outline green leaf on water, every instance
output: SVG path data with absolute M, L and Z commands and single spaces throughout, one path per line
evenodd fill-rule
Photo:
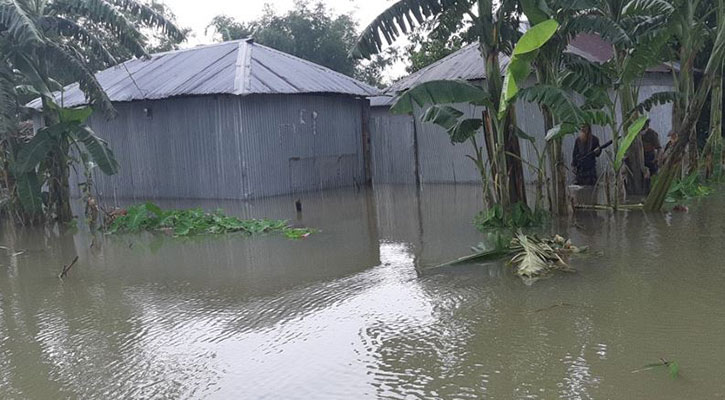
M 679 375 L 679 364 L 675 361 L 669 363 L 669 372 L 671 377 L 673 378 L 677 378 Z

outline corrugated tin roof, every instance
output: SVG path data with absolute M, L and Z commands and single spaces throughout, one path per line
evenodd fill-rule
M 231 94 L 235 95 L 270 94 L 330 93 L 360 96 L 375 96 L 380 94 L 379 90 L 347 76 L 316 64 L 253 42 L 247 39 L 197 47 L 188 49 L 155 54 L 148 59 L 133 59 L 95 74 L 113 102 L 164 98 L 191 95 Z M 67 108 L 87 103 L 85 97 L 76 83 L 66 87 L 63 94 L 63 103 Z M 36 108 L 40 107 L 40 100 L 35 100 L 28 105 Z
M 422 83 L 437 80 L 454 80 L 458 79 L 467 80 L 477 80 L 485 78 L 483 59 L 480 52 L 478 43 L 473 43 L 466 46 L 454 53 L 400 80 L 389 87 L 385 92 L 393 94 L 403 91 Z M 508 56 L 503 55 L 500 57 L 501 71 L 503 72 L 510 61 Z
M 478 43 L 473 43 L 450 55 L 398 81 L 387 89 L 385 93 L 393 95 L 422 83 L 437 80 L 478 80 L 485 79 L 484 62 L 480 52 Z M 583 57 L 593 62 L 602 63 L 610 59 L 612 55 L 612 46 L 597 35 L 585 34 L 576 37 L 570 44 L 566 51 Z M 651 72 L 667 72 L 678 67 L 674 64 L 670 66 L 664 64 L 647 70 Z M 502 55 L 500 60 L 502 74 L 510 60 L 508 56 Z M 386 104 L 377 104 L 381 106 Z

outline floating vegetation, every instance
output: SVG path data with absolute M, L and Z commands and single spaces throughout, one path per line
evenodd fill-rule
M 515 274 L 523 279 L 525 283 L 531 284 L 537 280 L 548 276 L 555 271 L 571 272 L 575 271 L 567 264 L 571 255 L 587 251 L 588 247 L 579 247 L 572 245 L 571 241 L 557 235 L 550 239 L 540 239 L 536 236 L 528 235 L 518 232 L 510 242 L 504 245 L 496 244 L 493 248 L 482 245 L 472 248 L 475 253 L 431 268 L 439 268 L 477 262 L 497 260 L 507 257 L 512 257 L 508 263 L 513 269 Z
M 573 254 L 580 253 L 587 250 L 586 248 L 580 248 L 572 245 L 571 242 L 558 235 L 550 239 L 540 239 L 535 236 L 529 236 L 519 232 L 512 241 L 511 249 L 514 254 L 509 263 L 514 269 L 515 274 L 521 277 L 525 283 L 530 284 L 537 280 L 547 276 L 555 271 L 570 272 L 576 271 L 568 265 L 568 259 Z
M 659 362 L 646 365 L 639 369 L 632 371 L 632 373 L 639 373 L 644 371 L 662 369 L 666 369 L 672 379 L 679 377 L 679 364 L 675 361 L 669 361 L 663 358 L 661 358 Z
M 524 228 L 540 226 L 548 219 L 548 215 L 545 211 L 539 210 L 533 210 L 524 203 L 519 202 L 512 206 L 511 212 L 505 213 L 503 207 L 497 204 L 485 211 L 479 213 L 474 219 L 474 225 L 479 231 L 484 232 L 489 229 L 504 228 Z
M 299 239 L 308 237 L 314 231 L 309 228 L 290 227 L 286 220 L 255 219 L 241 219 L 223 214 L 220 209 L 213 213 L 208 213 L 199 208 L 179 210 L 163 210 L 155 204 L 149 202 L 132 206 L 127 209 L 109 214 L 107 224 L 109 233 L 128 233 L 144 231 L 151 231 L 162 232 L 180 237 L 204 234 L 222 234 L 240 232 L 252 235 L 276 232 L 280 232 L 290 239 Z

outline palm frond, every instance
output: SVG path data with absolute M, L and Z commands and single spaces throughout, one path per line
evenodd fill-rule
M 147 5 L 135 0 L 108 0 L 122 11 L 130 14 L 136 17 L 145 24 L 146 27 L 159 29 L 173 40 L 181 41 L 186 38 L 186 34 L 181 30 L 171 21 Z
M 351 53 L 354 58 L 368 58 L 372 55 L 380 52 L 384 45 L 383 41 L 392 44 L 400 35 L 408 33 L 415 27 L 441 13 L 444 9 L 470 7 L 471 2 L 467 0 L 399 0 L 374 19 L 362 32 L 358 39 L 356 44 Z
M 116 111 L 111 102 L 107 94 L 96 78 L 94 74 L 83 61 L 76 56 L 73 49 L 50 41 L 45 48 L 46 54 L 58 61 L 67 67 L 77 81 L 81 90 L 83 91 L 89 104 L 104 113 L 109 118 L 116 116 Z
M 50 14 L 66 16 L 69 19 L 74 20 L 80 18 L 84 18 L 91 22 L 103 27 L 115 37 L 119 41 L 120 45 L 131 51 L 132 54 L 138 57 L 146 56 L 147 54 L 142 44 L 145 38 L 143 34 L 131 23 L 123 13 L 106 0 L 56 0 L 48 5 L 48 13 Z
M 13 38 L 14 42 L 22 46 L 26 45 L 39 46 L 44 40 L 41 33 L 32 19 L 30 6 L 27 1 L 19 0 L 2 0 L 0 3 L 0 26 L 10 34 Z
M 585 124 L 598 125 L 606 125 L 610 122 L 607 114 L 600 110 L 584 110 L 579 107 L 569 93 L 565 90 L 561 88 L 549 85 L 538 85 L 536 86 L 522 89 L 517 96 L 522 100 L 546 106 L 553 114 L 559 122 L 568 126 L 580 127 Z
M 13 72 L 8 64 L 4 62 L 0 62 L 0 136 L 16 127 L 17 97 Z
M 471 84 L 465 81 L 451 81 L 442 80 L 427 82 L 416 86 L 403 92 L 396 100 L 394 104 L 391 108 L 391 112 L 395 114 L 411 114 L 413 111 L 413 103 L 420 107 L 425 107 L 431 105 L 437 105 L 461 103 L 470 103 L 489 107 L 493 107 L 489 93 L 479 87 Z
M 647 69 L 659 65 L 662 61 L 662 54 L 665 47 L 670 36 L 670 31 L 664 30 L 656 34 L 649 35 L 645 37 L 641 37 L 636 46 L 625 60 L 622 72 L 622 82 L 629 83 L 643 76 Z
M 581 16 L 572 21 L 569 27 L 570 32 L 575 33 L 594 33 L 599 35 L 605 40 L 616 45 L 629 46 L 632 44 L 632 40 L 627 32 L 616 22 L 609 18 L 599 15 L 592 14 Z
M 631 0 L 625 4 L 622 10 L 622 16 L 629 16 L 646 15 L 650 16 L 663 15 L 669 15 L 674 11 L 674 7 L 667 0 Z
M 113 55 L 108 51 L 103 43 L 94 34 L 90 32 L 84 27 L 75 22 L 63 17 L 55 16 L 45 16 L 39 19 L 40 25 L 44 28 L 64 37 L 72 39 L 82 45 L 90 47 L 93 52 L 107 65 L 115 65 L 117 62 Z
M 119 166 L 112 151 L 105 140 L 103 140 L 96 135 L 91 128 L 85 125 L 81 125 L 75 132 L 77 139 L 82 142 L 86 150 L 91 157 L 92 161 L 97 164 L 101 171 L 108 175 L 115 175 L 119 170 Z
M 670 103 L 673 103 L 678 100 L 681 96 L 680 92 L 672 91 L 667 91 L 663 92 L 658 92 L 651 95 L 650 97 L 643 101 L 635 107 L 636 112 L 641 113 L 649 112 L 654 107 Z

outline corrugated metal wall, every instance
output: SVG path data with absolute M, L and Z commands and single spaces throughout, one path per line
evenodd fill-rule
M 153 101 L 141 101 L 115 104 L 120 114 L 115 120 L 107 121 L 95 114 L 91 124 L 95 131 L 109 142 L 121 167 L 119 174 L 109 177 L 97 172 L 95 176 L 97 189 L 104 198 L 192 198 L 245 199 L 352 185 L 364 182 L 362 143 L 362 100 L 344 96 L 316 95 L 255 95 L 244 97 L 222 95 L 176 98 Z
M 390 115 L 387 107 L 375 107 L 372 112 L 371 135 L 373 159 L 373 183 L 415 183 L 414 169 L 409 168 L 415 165 L 416 148 L 413 143 L 417 134 L 417 150 L 421 184 L 432 183 L 479 183 L 479 175 L 473 164 L 465 155 L 474 155 L 470 143 L 452 145 L 445 131 L 435 125 L 421 122 L 420 117 L 424 110 L 417 110 L 416 117 Z M 517 121 L 520 128 L 529 135 L 536 138 L 538 148 L 543 149 L 545 134 L 542 115 L 537 105 L 524 102 L 517 102 Z M 644 100 L 653 93 L 673 90 L 672 77 L 666 74 L 649 74 L 641 83 L 640 100 Z M 652 128 L 659 133 L 662 144 L 666 143 L 667 135 L 671 128 L 672 105 L 663 105 L 653 109 L 650 115 Z M 535 148 L 527 141 L 521 140 L 522 154 L 525 159 L 536 164 L 537 156 Z M 569 166 L 573 149 L 574 137 L 570 136 L 564 140 L 563 151 Z M 593 131 L 603 143 L 611 139 L 610 131 L 602 127 L 594 127 Z M 457 107 L 470 117 L 479 117 L 482 109 L 464 105 Z M 537 175 L 524 164 L 526 182 L 532 183 Z M 600 157 L 600 172 L 609 161 L 606 157 Z M 483 141 L 479 138 L 479 144 L 483 146 Z

